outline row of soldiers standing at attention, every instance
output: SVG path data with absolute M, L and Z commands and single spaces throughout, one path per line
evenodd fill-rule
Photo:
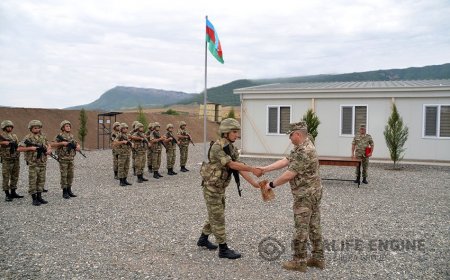
M 132 125 L 132 131 L 129 131 L 129 126 L 125 123 L 114 122 L 113 126 L 113 130 L 111 134 L 111 141 L 113 160 L 114 177 L 119 180 L 121 186 L 131 185 L 127 179 L 129 173 L 130 161 L 130 155 L 132 159 L 133 172 L 137 177 L 137 182 L 142 183 L 149 180 L 143 176 L 146 160 L 149 173 L 156 179 L 163 177 L 160 173 L 162 147 L 165 147 L 167 155 L 167 165 L 168 175 L 178 175 L 174 170 L 176 159 L 176 147 L 178 146 L 180 150 L 180 171 L 185 172 L 189 171 L 186 166 L 188 155 L 188 148 L 190 143 L 193 143 L 191 137 L 186 129 L 187 123 L 181 120 L 176 136 L 174 133 L 174 128 L 173 124 L 167 124 L 166 129 L 166 133 L 161 134 L 161 126 L 158 122 L 150 123 L 146 132 L 143 124 L 135 120 Z
M 48 191 L 44 189 L 46 178 L 46 168 L 48 155 L 59 161 L 61 180 L 60 182 L 63 193 L 63 198 L 68 199 L 76 196 L 72 191 L 72 186 L 74 174 L 74 158 L 77 151 L 80 151 L 80 146 L 71 133 L 71 123 L 65 120 L 60 123 L 60 128 L 61 132 L 56 136 L 52 142 L 48 141 L 46 136 L 42 132 L 42 122 L 38 120 L 31 120 L 28 125 L 29 132 L 20 143 L 17 135 L 13 133 L 14 125 L 11 120 L 5 120 L 0 123 L 2 131 L 0 137 L 0 155 L 2 162 L 3 189 L 6 195 L 5 200 L 9 202 L 16 198 L 23 198 L 23 196 L 16 193 L 20 170 L 20 153 L 23 152 L 28 166 L 28 191 L 32 198 L 32 205 L 38 206 L 42 204 L 47 204 L 48 202 L 42 198 L 42 193 Z M 52 148 L 56 149 L 54 154 Z

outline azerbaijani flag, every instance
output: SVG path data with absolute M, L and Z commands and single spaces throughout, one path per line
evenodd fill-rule
M 224 63 L 222 50 L 219 38 L 217 33 L 214 27 L 210 21 L 206 18 L 206 40 L 209 44 L 208 45 L 209 50 L 212 54 L 219 62 L 223 64 Z

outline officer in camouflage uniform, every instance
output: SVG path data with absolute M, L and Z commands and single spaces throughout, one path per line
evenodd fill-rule
M 6 196 L 4 201 L 11 201 L 15 198 L 22 198 L 24 197 L 16 193 L 18 178 L 19 180 L 20 166 L 20 153 L 17 151 L 19 140 L 16 134 L 12 133 L 14 126 L 13 122 L 9 120 L 5 120 L 1 122 L 1 126 L 2 132 L 0 136 L 0 156 L 2 164 L 3 189 Z
M 246 165 L 239 161 L 239 156 L 237 148 L 233 144 L 238 136 L 240 128 L 240 124 L 234 119 L 229 118 L 222 121 L 219 127 L 221 138 L 212 145 L 208 154 L 209 162 L 204 162 L 201 169 L 203 194 L 207 208 L 208 216 L 199 239 L 196 245 L 212 250 L 217 249 L 217 245 L 212 244 L 208 239 L 209 234 L 213 234 L 219 244 L 219 252 L 218 256 L 221 258 L 236 259 L 241 257 L 241 254 L 228 248 L 226 241 L 225 224 L 225 217 L 224 213 L 225 207 L 225 188 L 229 185 L 231 177 L 231 173 L 230 169 L 238 170 L 240 174 L 255 188 L 259 188 L 258 183 L 252 179 L 250 172 L 257 176 L 262 176 L 262 170 Z M 229 151 L 229 155 L 224 151 L 225 147 Z
M 150 141 L 150 137 L 153 132 L 153 126 L 156 124 L 152 123 L 149 123 L 148 126 L 147 131 L 145 134 L 145 138 L 146 138 L 148 142 L 147 155 L 147 161 L 148 173 L 150 173 L 150 175 L 153 171 L 152 162 L 153 150 L 153 146 L 151 142 Z
M 374 149 L 374 143 L 370 134 L 366 134 L 366 129 L 365 125 L 360 125 L 359 134 L 355 136 L 352 142 L 352 157 L 357 157 L 355 158 L 361 159 L 363 183 L 368 184 L 367 178 L 368 174 L 368 170 L 369 158 L 372 154 Z M 353 182 L 357 183 L 360 182 L 360 178 L 361 174 L 359 165 L 356 169 L 356 180 Z M 372 148 L 370 154 L 366 155 L 366 148 L 368 147 Z
M 133 175 L 136 176 L 136 166 L 135 161 L 136 157 L 136 153 L 135 149 L 132 149 L 132 161 Z M 137 131 L 136 126 L 139 122 L 140 121 L 133 121 L 132 126 L 132 130 L 130 134 L 131 135 L 132 135 Z
M 40 120 L 33 120 L 29 122 L 28 127 L 31 133 L 25 136 L 25 138 L 19 143 L 18 152 L 25 152 L 25 159 L 28 165 L 29 171 L 29 193 L 32 197 L 32 205 L 36 206 L 49 203 L 42 198 L 42 191 L 43 193 L 46 177 L 46 170 L 47 156 L 51 154 L 52 150 L 45 136 L 41 134 L 42 124 Z M 31 143 L 31 145 L 27 145 L 27 143 Z
M 61 177 L 60 182 L 63 193 L 63 199 L 69 199 L 72 197 L 77 197 L 72 191 L 72 186 L 74 174 L 74 159 L 76 152 L 80 150 L 80 146 L 71 133 L 71 123 L 67 120 L 63 120 L 60 124 L 61 133 L 56 136 L 51 146 L 56 149 L 56 153 L 59 159 L 59 164 Z M 74 145 L 76 149 L 69 148 L 69 145 Z
M 144 182 L 149 180 L 143 177 L 143 171 L 145 166 L 146 156 L 146 152 L 148 148 L 148 142 L 144 133 L 144 125 L 141 123 L 137 123 L 135 126 L 135 131 L 130 137 L 133 143 L 133 150 L 135 154 L 135 166 L 138 180 L 137 181 L 139 184 Z
M 118 159 L 118 174 L 121 187 L 122 186 L 133 185 L 127 181 L 127 177 L 129 172 L 130 160 L 130 153 L 132 148 L 132 144 L 129 140 L 128 129 L 128 125 L 125 123 L 121 123 L 120 128 L 120 132 L 113 143 L 114 147 L 118 148 L 117 149 Z
M 191 140 L 191 138 L 187 130 L 186 129 L 186 122 L 182 121 L 180 123 L 180 128 L 177 133 L 178 138 L 179 142 L 180 158 L 180 165 L 181 169 L 180 170 L 181 172 L 185 172 L 189 171 L 186 167 L 186 165 L 188 157 L 188 152 L 189 144 Z
M 319 171 L 319 162 L 315 147 L 308 137 L 306 122 L 302 121 L 297 123 L 292 123 L 288 132 L 291 141 L 294 147 L 289 156 L 270 165 L 261 168 L 264 173 L 283 168 L 288 167 L 287 171 L 265 186 L 266 189 L 274 188 L 289 182 L 294 200 L 293 206 L 295 231 L 292 243 L 293 255 L 293 260 L 282 263 L 284 269 L 306 272 L 308 266 L 312 266 L 324 269 L 325 265 L 322 232 L 320 222 L 320 206 L 322 195 L 322 186 Z M 308 237 L 312 244 L 312 257 L 307 260 L 307 245 Z
M 173 169 L 174 166 L 176 161 L 176 148 L 178 143 L 174 135 L 173 134 L 173 128 L 174 128 L 172 124 L 168 124 L 166 127 L 167 132 L 166 133 L 166 141 L 165 139 L 166 145 L 166 155 L 167 163 L 168 175 L 177 175 L 177 174 Z
M 153 130 L 150 136 L 150 142 L 152 146 L 152 159 L 153 177 L 157 179 L 164 177 L 159 173 L 159 169 L 161 164 L 161 154 L 163 143 L 164 140 L 165 142 L 165 137 L 160 135 L 160 125 L 158 122 L 154 122 Z
M 110 141 L 112 150 L 113 160 L 114 179 L 118 180 L 119 179 L 118 174 L 118 160 L 117 147 L 116 147 L 113 145 L 112 145 L 114 141 L 117 137 L 120 132 L 120 124 L 119 122 L 115 122 L 113 125 L 113 130 L 111 134 L 111 138 Z

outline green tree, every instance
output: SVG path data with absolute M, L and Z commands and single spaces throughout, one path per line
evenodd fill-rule
M 81 148 L 84 149 L 84 147 L 85 139 L 88 133 L 87 124 L 88 117 L 84 108 L 83 107 L 80 111 L 79 119 L 80 123 L 79 131 L 78 132 L 78 136 L 81 142 Z
M 403 121 L 398 112 L 397 108 L 395 104 L 393 104 L 391 114 L 385 127 L 384 134 L 385 140 L 390 153 L 390 157 L 394 164 L 394 170 L 398 162 L 403 159 L 403 155 L 405 150 L 404 145 L 407 140 L 408 136 L 408 126 L 404 125 Z
M 312 141 L 314 142 L 318 134 L 318 127 L 320 124 L 320 120 L 312 109 L 308 109 L 308 110 L 303 117 L 302 120 L 306 122 L 308 128 L 308 132 L 312 137 L 313 138 Z
M 138 109 L 138 114 L 137 121 L 138 121 L 144 125 L 144 129 L 147 129 L 148 125 L 148 121 L 146 116 L 144 112 L 142 107 L 139 104 Z
M 231 118 L 235 119 L 236 118 L 235 115 L 234 107 L 231 107 L 231 108 L 226 117 L 227 118 Z
M 171 115 L 179 115 L 179 114 L 176 110 L 170 109 L 169 109 L 165 112 L 164 113 L 164 114 Z

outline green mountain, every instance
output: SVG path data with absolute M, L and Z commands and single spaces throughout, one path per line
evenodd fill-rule
M 191 98 L 191 95 L 183 92 L 169 91 L 156 89 L 152 89 L 129 87 L 117 86 L 107 91 L 99 97 L 100 98 L 91 103 L 67 108 L 65 109 L 79 109 L 84 108 L 87 110 L 100 110 L 107 111 L 129 109 L 138 107 L 139 105 L 143 107 L 159 107 L 178 103 Z
M 320 75 L 294 77 L 284 78 L 264 79 L 250 80 L 246 79 L 234 81 L 217 87 L 209 88 L 207 92 L 207 97 L 208 101 L 225 105 L 236 106 L 240 105 L 239 95 L 232 94 L 234 89 L 261 85 L 265 84 L 282 83 L 320 82 L 336 82 L 359 81 L 381 81 L 404 80 L 416 80 L 439 79 L 450 79 L 450 63 L 445 64 L 421 67 L 414 67 L 403 69 L 397 69 L 381 70 L 330 75 L 326 74 Z M 193 95 L 191 98 L 181 102 L 183 104 L 187 104 L 195 102 L 199 103 L 203 103 L 203 92 L 199 95 Z

